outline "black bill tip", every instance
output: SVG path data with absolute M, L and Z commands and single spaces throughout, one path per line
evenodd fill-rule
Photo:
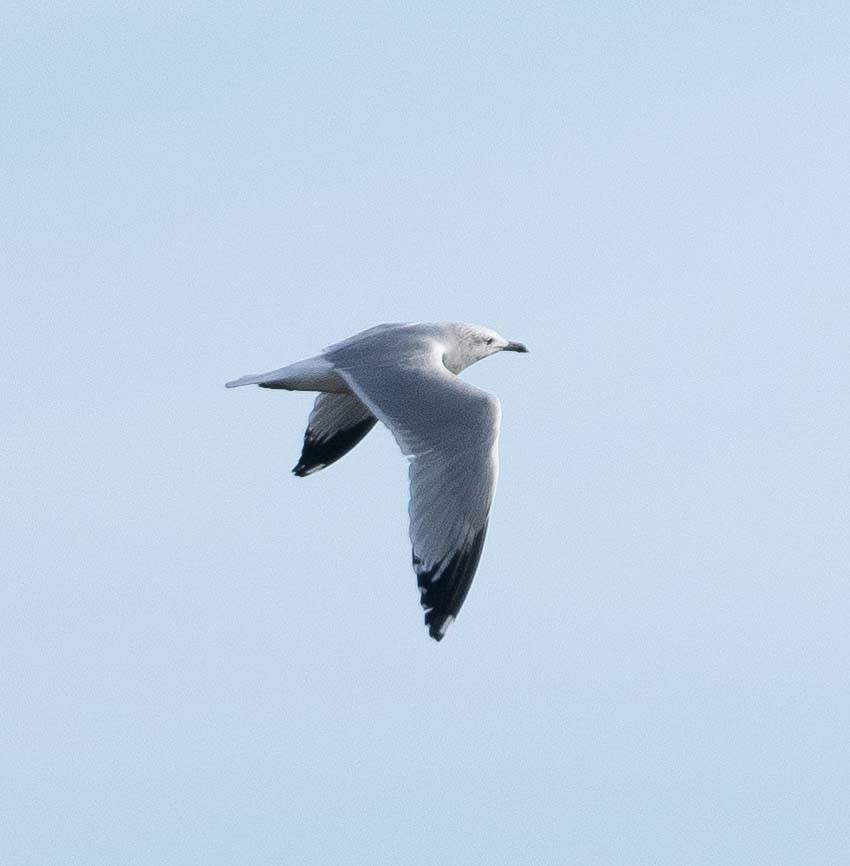
M 524 343 L 509 341 L 503 350 L 506 351 L 511 351 L 521 353 L 528 353 L 529 350 Z

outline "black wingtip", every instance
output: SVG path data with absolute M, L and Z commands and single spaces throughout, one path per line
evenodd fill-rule
M 311 461 L 305 461 L 303 454 L 302 457 L 292 470 L 293 475 L 303 478 L 315 473 L 336 461 L 334 460 L 328 460 L 327 462 Z
M 309 427 L 305 434 L 302 452 L 298 462 L 292 471 L 296 477 L 305 477 L 330 465 L 342 457 L 364 438 L 377 422 L 376 418 L 371 415 L 350 427 L 337 431 L 327 438 L 318 438 Z
M 425 611 L 425 623 L 428 627 L 430 637 L 437 641 L 441 640 L 454 621 L 467 596 L 480 559 L 487 528 L 486 524 L 467 543 L 464 547 L 454 552 L 448 562 L 442 561 L 427 570 L 414 551 L 413 564 L 416 573 L 421 596 L 421 603 Z
M 429 628 L 429 636 L 437 642 L 440 642 L 445 636 L 448 627 L 455 618 L 432 610 L 428 610 L 425 616 L 425 623 Z

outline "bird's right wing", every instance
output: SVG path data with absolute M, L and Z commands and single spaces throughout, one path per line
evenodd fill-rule
M 464 603 L 480 558 L 498 474 L 497 446 L 500 420 L 500 404 L 495 397 L 457 378 L 443 366 L 439 346 L 427 354 L 417 353 L 385 365 L 362 362 L 358 355 L 331 357 L 335 368 L 370 411 L 390 429 L 404 454 L 410 459 L 410 534 L 413 550 L 413 560 L 431 637 L 440 640 Z
M 349 393 L 319 393 L 309 418 L 300 459 L 292 471 L 296 476 L 303 477 L 324 468 L 338 460 L 352 449 L 369 433 L 378 420 L 355 394 Z

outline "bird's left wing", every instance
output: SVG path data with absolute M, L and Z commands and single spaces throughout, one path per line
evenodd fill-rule
M 493 396 L 459 379 L 442 365 L 442 350 L 436 346 L 425 352 L 413 352 L 405 357 L 388 359 L 387 364 L 367 363 L 356 354 L 347 358 L 344 352 L 331 359 L 336 370 L 370 411 L 390 429 L 404 454 L 410 459 L 410 534 L 413 550 L 413 561 L 430 636 L 440 640 L 462 606 L 479 563 L 498 474 L 499 401 Z

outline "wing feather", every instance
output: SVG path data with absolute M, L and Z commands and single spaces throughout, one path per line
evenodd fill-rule
M 411 343 L 407 355 L 384 366 L 361 359 L 361 352 L 342 349 L 326 356 L 364 405 L 390 429 L 410 463 L 410 535 L 413 551 L 413 560 L 430 635 L 439 641 L 463 605 L 479 562 L 498 474 L 498 443 L 500 408 L 497 398 L 457 378 L 442 365 L 442 346 Z
M 342 457 L 358 444 L 371 430 L 377 422 L 376 418 L 355 394 L 349 393 L 321 393 L 317 398 L 309 418 L 299 461 L 292 471 L 296 476 L 303 477 L 325 468 Z

